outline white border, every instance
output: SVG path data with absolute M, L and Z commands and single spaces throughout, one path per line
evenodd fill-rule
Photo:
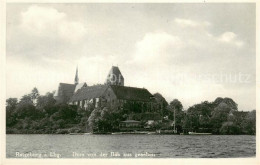
M 257 143 L 256 148 L 256 158 L 192 158 L 174 158 L 144 159 L 65 159 L 67 158 L 59 159 L 6 159 L 6 149 L 5 120 L 6 80 L 5 76 L 9 73 L 5 73 L 6 57 L 6 46 L 5 35 L 6 29 L 5 25 L 6 21 L 6 2 L 9 3 L 238 3 L 256 3 L 256 92 L 256 109 L 259 109 L 260 105 L 259 99 L 260 97 L 259 93 L 260 89 L 260 81 L 259 46 L 259 17 L 260 9 L 258 0 L 231 0 L 227 1 L 207 0 L 186 0 L 182 1 L 170 0 L 143 0 L 139 1 L 119 0 L 8 0 L 6 1 L 0 0 L 0 23 L 1 21 L 0 30 L 0 68 L 1 66 L 0 73 L 0 92 L 1 109 L 0 114 L 1 120 L 0 129 L 1 137 L 0 135 L 1 144 L 0 142 L 1 151 L 0 149 L 1 160 L 0 164 L 17 164 L 21 165 L 28 164 L 48 164 L 48 165 L 60 163 L 63 164 L 127 164 L 172 164 L 170 165 L 179 164 L 197 164 L 199 165 L 212 163 L 214 164 L 245 165 L 243 164 L 252 165 L 260 164 L 259 143 L 259 134 L 260 132 L 259 127 L 260 121 L 259 123 L 260 114 L 259 110 L 256 110 L 257 120 L 257 124 L 256 139 Z

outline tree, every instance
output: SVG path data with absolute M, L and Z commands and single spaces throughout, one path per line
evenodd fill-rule
M 168 103 L 164 97 L 159 93 L 156 93 L 152 96 L 154 96 L 155 100 L 158 105 L 158 109 L 159 109 L 162 116 L 167 116 L 169 115 L 168 108 L 167 110 Z
M 57 121 L 57 120 L 62 119 L 67 120 L 67 122 L 74 122 L 75 120 L 76 115 L 77 117 L 77 108 L 78 107 L 69 105 L 63 104 L 65 105 L 61 104 L 63 105 L 57 105 L 55 109 L 57 109 L 59 110 L 55 112 L 52 116 L 53 119 Z
M 39 92 L 37 88 L 35 86 L 32 90 L 30 95 L 32 100 L 34 104 L 35 105 L 36 105 L 37 99 L 39 96 Z
M 15 111 L 17 112 L 15 112 L 16 114 L 18 119 L 25 119 L 26 117 L 32 119 L 36 119 L 41 118 L 43 114 L 38 110 L 36 109 L 34 105 L 30 103 L 26 103 L 22 102 L 23 103 L 19 103 Z
M 255 135 L 256 133 L 256 110 L 252 110 L 254 111 L 249 112 L 246 116 L 241 125 L 242 125 L 242 128 L 243 132 L 247 134 L 251 134 Z
M 183 128 L 184 128 L 190 131 L 197 131 L 200 126 L 200 124 L 199 120 L 200 116 L 198 112 L 194 106 L 193 106 L 191 107 L 187 110 L 187 112 L 185 116 L 184 115 Z
M 216 107 L 217 106 L 222 103 L 224 103 L 228 105 L 231 109 L 236 110 L 238 109 L 237 104 L 233 99 L 227 97 L 225 98 L 218 97 L 218 99 L 217 97 L 213 103 Z
M 181 102 L 177 99 L 173 99 L 175 100 L 171 101 L 168 107 L 168 108 L 172 113 L 168 116 L 170 116 L 170 118 L 174 120 L 174 116 L 173 116 L 175 112 L 175 117 L 176 121 L 175 122 L 176 126 L 180 126 L 182 125 L 182 121 L 184 117 L 183 106 Z
M 44 108 L 53 106 L 56 102 L 56 100 L 54 98 L 54 94 L 52 93 L 48 93 L 50 92 L 46 93 L 46 95 L 42 96 L 38 96 L 37 99 L 37 105 L 36 103 L 37 108 L 41 109 L 45 109 Z
M 16 98 L 10 98 L 6 100 L 6 110 L 14 110 L 16 107 L 18 103 L 18 99 Z
M 246 122 L 246 118 L 249 112 L 239 111 L 233 111 L 229 114 L 228 119 L 228 121 L 231 122 L 238 127 L 239 127 L 240 131 L 240 133 L 243 133 L 243 124 L 245 120 Z
M 223 134 L 229 134 L 227 135 L 232 134 L 240 134 L 240 128 L 232 122 L 225 122 L 221 125 L 223 126 L 220 128 L 220 133 Z
M 91 114 L 88 119 L 88 125 L 91 132 L 95 132 L 94 131 L 99 129 L 98 127 L 98 123 L 100 119 L 100 109 L 97 108 L 95 109 L 91 112 Z
M 192 131 L 199 131 L 208 132 L 211 127 L 210 118 L 211 118 L 211 114 L 214 108 L 214 105 L 211 103 L 207 101 L 205 101 L 198 104 L 196 104 L 188 108 L 187 112 L 184 118 L 183 125 L 184 128 L 189 130 Z
M 169 105 L 171 109 L 176 109 L 178 111 L 182 111 L 183 110 L 183 106 L 181 102 L 177 99 L 175 99 L 169 103 L 171 104 Z
M 109 107 L 103 107 L 102 109 L 98 108 L 95 108 L 91 113 L 88 119 L 88 129 L 92 132 L 109 132 L 113 130 L 118 130 L 118 128 L 120 121 L 125 120 L 124 110 L 122 109 L 112 109 Z
M 17 98 L 10 98 L 6 100 L 6 126 L 9 127 L 13 126 L 17 122 L 16 117 L 15 110 L 18 103 L 18 102 Z
M 192 128 L 193 124 L 191 124 L 195 121 L 192 121 L 191 115 L 185 115 L 184 118 L 184 120 L 182 124 L 182 128 L 189 131 L 193 131 L 193 126 Z
M 218 105 L 223 101 L 223 98 L 221 97 L 217 97 L 213 103 L 214 104 L 217 106 Z
M 33 104 L 33 102 L 31 96 L 28 94 L 23 96 L 22 97 L 19 102 L 19 104 Z
M 228 120 L 229 113 L 231 112 L 232 108 L 227 105 L 226 103 L 222 102 L 215 108 L 214 109 L 212 113 L 211 121 L 213 129 L 214 134 L 215 133 L 219 133 L 220 130 L 219 130 L 224 122 L 227 122 Z

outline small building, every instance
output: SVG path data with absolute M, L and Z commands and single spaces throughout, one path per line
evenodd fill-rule
M 132 120 L 128 120 L 124 121 L 121 121 L 119 125 L 119 129 L 122 130 L 136 130 L 141 128 L 141 123 L 140 121 Z

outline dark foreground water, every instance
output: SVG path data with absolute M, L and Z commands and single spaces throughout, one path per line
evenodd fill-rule
M 7 158 L 180 158 L 178 157 L 187 158 L 197 157 L 208 158 L 254 157 L 256 154 L 256 140 L 255 136 L 241 135 L 224 135 L 220 136 L 216 135 L 142 135 L 7 135 L 6 150 L 7 154 Z

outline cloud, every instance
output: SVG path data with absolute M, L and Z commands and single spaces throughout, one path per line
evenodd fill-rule
M 134 62 L 143 63 L 155 63 L 159 62 L 158 59 L 161 59 L 161 62 L 166 62 L 171 58 L 171 54 L 166 53 L 170 50 L 168 49 L 174 50 L 178 50 L 184 46 L 182 42 L 179 37 L 171 35 L 165 32 L 156 32 L 152 33 L 146 33 L 142 40 L 137 42 L 136 45 L 136 52 L 134 58 Z M 163 54 L 164 58 L 160 58 Z
M 192 27 L 192 30 L 183 30 L 182 26 L 175 26 L 173 32 L 167 32 L 160 30 L 152 32 L 147 32 L 140 40 L 136 42 L 135 51 L 131 62 L 128 62 L 127 75 L 124 77 L 132 77 L 128 81 L 131 85 L 140 87 L 144 86 L 153 92 L 161 92 L 169 101 L 175 98 L 179 98 L 187 105 L 191 105 L 199 102 L 205 100 L 213 101 L 217 97 L 231 97 L 235 100 L 241 101 L 241 94 L 253 86 L 254 76 L 249 73 L 254 73 L 254 66 L 252 66 L 251 55 L 247 55 L 246 49 L 237 49 L 237 45 L 242 47 L 243 43 L 234 32 L 226 32 L 219 36 L 213 34 L 206 28 L 210 23 L 201 24 L 197 21 L 180 19 L 174 19 L 179 24 Z M 232 82 L 228 80 L 220 81 L 221 76 L 229 76 L 233 77 L 240 73 L 249 74 L 253 78 L 248 82 Z M 132 71 L 134 67 L 138 72 Z M 236 86 L 235 90 L 232 86 Z
M 89 33 L 86 28 L 85 22 L 80 22 L 76 20 L 67 13 L 60 11 L 52 6 L 46 5 L 30 5 L 16 13 L 17 22 L 11 23 L 7 25 L 7 56 L 16 56 L 16 59 L 31 64 L 38 63 L 38 65 L 48 66 L 54 63 L 50 61 L 60 61 L 58 60 L 67 61 L 73 61 L 78 58 L 84 53 L 84 55 L 88 54 L 82 50 L 85 49 L 85 41 Z M 73 53 L 73 60 L 71 57 Z M 12 19 L 9 21 L 13 21 Z
M 60 12 L 56 9 L 51 7 L 44 7 L 35 5 L 31 5 L 26 11 L 21 13 L 21 28 L 23 28 L 26 32 L 31 34 L 36 35 L 39 37 L 49 37 L 53 38 L 57 37 L 57 36 L 67 40 L 73 40 L 73 42 L 82 38 L 83 38 L 87 31 L 85 27 L 82 23 L 74 21 L 72 21 L 68 19 L 66 14 L 62 12 Z
M 159 92 L 169 101 L 177 97 L 184 104 L 185 108 L 201 101 L 206 100 L 211 101 L 220 96 L 233 98 L 238 104 L 248 108 L 254 107 L 255 93 L 254 87 L 255 73 L 255 54 L 254 49 L 253 16 L 244 14 L 240 15 L 234 14 L 228 15 L 223 12 L 212 15 L 213 11 L 207 8 L 198 12 L 196 7 L 183 11 L 182 7 L 176 7 L 174 11 L 168 4 L 170 10 L 163 9 L 157 4 L 155 10 L 147 10 L 143 7 L 137 6 L 124 8 L 125 4 L 114 9 L 115 5 L 99 4 L 74 5 L 58 4 L 19 5 L 9 4 L 7 18 L 7 80 L 8 84 L 7 91 L 8 96 L 20 96 L 30 91 L 33 86 L 37 86 L 42 93 L 56 89 L 59 82 L 73 83 L 76 65 L 79 66 L 80 82 L 86 81 L 88 85 L 104 82 L 111 65 L 119 64 L 120 69 L 125 78 L 125 86 L 144 87 L 153 93 Z M 199 76 L 218 74 L 236 74 L 241 72 L 252 75 L 252 82 L 248 84 L 209 81 Z M 249 21 L 247 25 L 243 24 L 241 20 Z M 20 84 L 17 86 L 17 79 Z
M 197 22 L 186 19 L 182 19 L 176 18 L 175 21 L 177 24 L 185 26 L 189 26 L 194 27 L 199 25 Z
M 242 48 L 244 42 L 238 38 L 238 36 L 233 32 L 226 32 L 219 36 L 212 33 L 207 27 L 210 25 L 214 28 L 210 22 L 206 21 L 199 21 L 176 18 L 175 22 L 189 26 L 191 26 L 194 28 L 185 30 L 180 26 L 174 26 L 174 31 L 170 32 L 159 30 L 153 32 L 149 32 L 144 35 L 142 39 L 136 42 L 136 49 L 132 60 L 128 63 L 138 63 L 147 68 L 151 68 L 151 65 L 174 65 L 179 67 L 182 65 L 190 65 L 187 67 L 193 67 L 191 71 L 203 73 L 208 72 L 210 73 L 222 70 L 230 71 L 234 70 L 241 71 L 241 68 L 236 67 L 236 65 L 241 65 L 239 61 L 243 61 L 249 57 L 244 55 L 241 53 L 246 53 L 245 49 L 235 49 L 238 47 Z M 235 58 L 233 57 L 238 57 L 232 61 L 238 64 L 232 65 L 235 67 L 231 68 L 226 63 L 226 58 Z M 209 69 L 206 70 L 201 66 L 202 64 Z M 247 68 L 243 71 L 248 71 Z
M 237 39 L 237 35 L 235 33 L 231 32 L 226 32 L 222 34 L 218 37 L 218 40 L 221 42 L 227 43 L 234 44 L 239 47 L 243 46 L 244 45 L 243 41 Z
M 175 24 L 176 23 L 181 26 L 186 27 L 193 27 L 206 26 L 204 27 L 211 25 L 210 23 L 206 21 L 202 22 L 191 20 L 189 19 L 175 18 L 174 22 L 175 20 Z

